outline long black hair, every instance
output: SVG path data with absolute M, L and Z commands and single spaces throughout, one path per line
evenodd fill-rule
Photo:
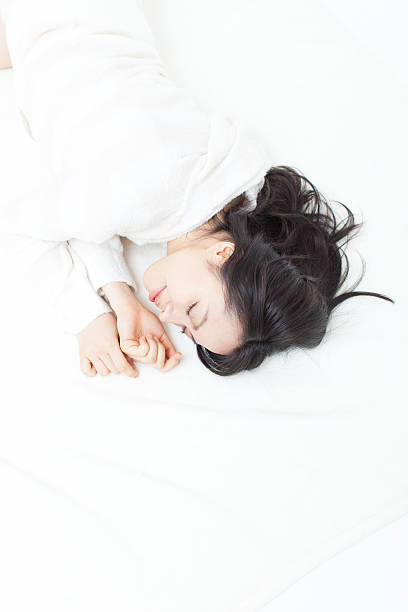
M 243 330 L 240 345 L 227 355 L 216 354 L 197 343 L 197 353 L 201 362 L 215 374 L 226 376 L 258 367 L 268 356 L 297 347 L 314 348 L 320 344 L 326 331 L 330 314 L 343 300 L 359 295 L 370 295 L 396 303 L 390 298 L 379 293 L 353 291 L 364 276 L 364 269 L 359 279 L 349 291 L 335 295 L 344 283 L 349 271 L 348 259 L 342 248 L 361 227 L 363 223 L 355 223 L 354 215 L 347 206 L 339 202 L 347 211 L 347 217 L 339 224 L 330 205 L 309 180 L 295 169 L 288 166 L 277 166 L 269 169 L 265 176 L 265 182 L 257 197 L 257 207 L 251 212 L 244 212 L 248 202 L 244 194 L 236 198 L 219 213 L 213 216 L 204 229 L 204 236 L 227 232 L 236 248 L 221 267 L 208 263 L 209 270 L 221 281 L 227 314 L 240 320 Z M 342 257 L 346 263 L 342 274 Z M 346 243 L 339 244 L 344 238 Z

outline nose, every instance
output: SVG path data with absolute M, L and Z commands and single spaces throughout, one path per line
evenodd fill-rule
M 175 310 L 171 304 L 172 303 L 168 303 L 163 310 L 159 313 L 158 318 L 163 322 L 165 322 L 170 323 L 182 328 L 183 324 L 178 321 L 177 318 Z

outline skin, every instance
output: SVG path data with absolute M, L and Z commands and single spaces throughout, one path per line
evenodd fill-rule
M 242 329 L 238 321 L 226 313 L 223 292 L 221 283 L 207 267 L 207 261 L 220 267 L 234 251 L 234 244 L 223 235 L 200 238 L 200 228 L 167 243 L 167 256 L 153 263 L 143 274 L 143 283 L 148 293 L 165 285 L 167 286 L 157 298 L 158 318 L 164 323 L 172 323 L 185 329 L 186 335 L 197 343 L 218 354 L 227 354 L 240 345 Z M 201 322 L 206 312 L 208 307 L 208 319 L 196 332 L 193 327 Z M 187 308 L 198 302 L 187 316 Z
M 111 372 L 115 374 L 122 373 L 129 377 L 133 378 L 138 376 L 138 371 L 133 363 L 121 349 L 118 340 L 117 322 L 114 313 L 104 313 L 92 321 L 81 333 L 77 335 L 79 346 L 81 371 L 86 375 L 90 377 L 94 376 L 98 373 L 103 376 L 107 375 Z
M 158 298 L 158 304 L 151 307 L 159 311 L 158 317 L 138 301 L 137 297 L 126 283 L 116 282 L 107 284 L 103 288 L 116 317 L 110 313 L 101 314 L 77 335 L 82 372 L 88 376 L 103 375 L 123 373 L 131 378 L 137 376 L 138 372 L 132 360 L 150 365 L 163 373 L 171 370 L 180 363 L 181 354 L 176 351 L 164 328 L 163 323 L 171 323 L 186 328 L 185 333 L 191 338 L 193 333 L 196 342 L 219 354 L 226 354 L 239 345 L 242 331 L 238 321 L 226 314 L 221 282 L 207 267 L 207 261 L 219 266 L 234 252 L 234 244 L 225 236 L 217 235 L 202 237 L 198 229 L 167 243 L 167 255 L 153 263 L 144 273 L 143 282 L 148 294 L 161 286 L 167 285 Z M 198 330 L 193 330 L 193 325 L 200 322 L 209 306 L 208 321 Z M 186 309 L 196 301 L 197 305 L 187 316 Z M 144 336 L 146 328 L 154 333 Z

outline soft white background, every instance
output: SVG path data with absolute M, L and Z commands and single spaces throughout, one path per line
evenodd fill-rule
M 316 606 L 316 597 L 327 598 L 321 609 L 362 609 L 353 592 L 365 579 L 353 582 L 338 554 L 336 598 L 330 601 L 331 584 L 322 566 L 302 592 L 300 579 L 322 562 L 407 513 L 406 321 L 407 303 L 405 238 L 407 230 L 407 116 L 408 80 L 404 39 L 406 9 L 401 2 L 283 2 L 227 0 L 202 2 L 145 0 L 146 11 L 160 50 L 178 83 L 190 89 L 204 105 L 215 106 L 247 124 L 276 151 L 276 163 L 296 166 L 330 199 L 343 201 L 365 225 L 348 251 L 352 271 L 344 290 L 360 276 L 362 255 L 367 271 L 357 290 L 381 292 L 395 299 L 395 305 L 372 297 L 354 297 L 336 310 L 325 342 L 317 349 L 269 359 L 260 370 L 225 379 L 211 375 L 195 358 L 192 344 L 170 327 L 169 332 L 184 357 L 181 366 L 165 376 L 141 365 L 137 382 L 121 376 L 87 378 L 80 372 L 75 338 L 62 334 L 46 299 L 47 277 L 36 295 L 24 291 L 28 273 L 24 266 L 34 251 L 25 241 L 2 245 L 1 455 L 3 547 L 0 562 L 7 587 L 2 590 L 6 610 L 109 610 L 115 601 L 123 611 L 132 601 L 138 544 L 146 566 L 158 571 L 145 576 L 145 601 L 155 601 L 149 590 L 162 586 L 161 611 L 192 609 L 185 578 L 198 598 L 196 612 L 295 611 Z M 0 197 L 10 197 L 40 180 L 42 170 L 12 103 L 12 70 L 0 73 Z M 258 536 L 242 530 L 241 551 L 255 554 L 261 596 L 255 598 L 250 565 L 235 563 L 233 546 L 239 531 L 207 508 L 180 507 L 166 491 L 177 485 L 215 502 L 227 502 L 258 526 Z M 369 610 L 399 612 L 406 609 L 407 589 L 398 578 L 405 559 L 390 555 L 383 596 L 370 598 Z M 157 246 L 138 249 L 125 245 L 137 280 L 149 262 L 164 252 Z M 285 570 L 284 541 L 293 556 L 310 547 L 310 558 L 294 572 Z M 158 494 L 131 478 L 132 468 L 150 476 Z M 158 502 L 142 510 L 134 522 L 141 499 Z M 164 532 L 156 540 L 152 513 Z M 263 609 L 263 605 L 296 581 L 300 581 Z M 192 575 L 186 574 L 185 555 L 191 554 Z M 330 521 L 345 535 L 335 541 Z M 97 598 L 90 585 L 105 582 Z M 284 568 L 275 583 L 273 565 Z M 175 526 L 174 543 L 164 526 Z M 241 602 L 252 593 L 253 607 Z M 263 543 L 274 541 L 276 554 Z

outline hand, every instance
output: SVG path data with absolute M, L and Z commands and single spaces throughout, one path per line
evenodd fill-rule
M 79 346 L 80 360 L 81 371 L 88 376 L 94 376 L 98 373 L 103 376 L 107 375 L 111 372 L 117 374 L 122 372 L 130 377 L 137 377 L 139 374 L 136 368 L 122 352 L 119 345 L 118 332 L 116 322 L 116 316 L 112 313 L 108 312 L 101 315 L 95 319 L 79 333 L 76 334 Z
M 128 303 L 127 307 L 117 311 L 117 327 L 120 338 L 120 347 L 123 352 L 137 362 L 149 364 L 162 372 L 167 372 L 180 363 L 181 353 L 177 352 L 166 333 L 160 320 L 155 314 L 138 302 L 133 305 Z

